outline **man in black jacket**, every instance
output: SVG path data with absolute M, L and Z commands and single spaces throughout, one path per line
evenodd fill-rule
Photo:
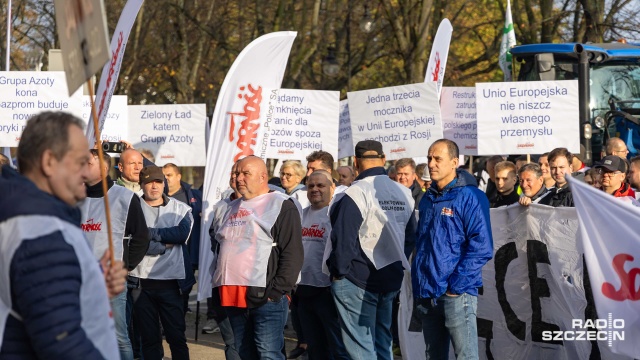
M 149 236 L 147 227 L 140 203 L 140 199 L 134 192 L 114 183 L 109 177 L 108 173 L 111 163 L 111 158 L 107 153 L 103 153 L 103 162 L 110 207 L 110 215 L 114 245 L 115 259 L 124 261 L 126 268 L 130 271 L 134 269 L 144 257 L 149 245 Z M 108 238 L 104 197 L 98 150 L 91 149 L 88 165 L 89 169 L 85 184 L 87 188 L 87 198 L 81 206 L 82 215 L 81 226 L 97 260 L 108 247 Z M 127 294 L 124 292 L 111 300 L 121 359 L 133 359 L 133 352 L 128 334 L 127 325 L 130 321 L 126 315 Z
M 543 205 L 547 205 L 555 207 L 574 207 L 574 205 L 572 193 L 568 183 L 565 178 L 567 174 L 571 175 L 573 172 L 572 161 L 574 156 L 565 148 L 557 148 L 549 153 L 548 158 L 551 174 L 556 183 L 555 188 L 551 189 L 549 194 L 542 198 L 539 203 Z
M 512 204 L 518 202 L 519 197 L 516 190 L 517 186 L 516 165 L 509 161 L 503 161 L 496 164 L 494 168 L 495 176 L 495 183 L 497 191 L 497 195 L 490 203 L 490 208 L 497 208 L 503 206 L 507 206 Z
M 217 258 L 217 266 L 213 278 L 214 287 L 218 287 L 222 307 L 226 306 L 239 354 L 243 359 L 264 358 L 283 358 L 282 349 L 284 345 L 283 331 L 288 313 L 289 297 L 299 275 L 303 261 L 301 215 L 293 199 L 279 192 L 269 192 L 267 167 L 259 157 L 250 156 L 238 162 L 236 172 L 237 190 L 243 197 L 229 203 L 215 237 L 220 246 Z

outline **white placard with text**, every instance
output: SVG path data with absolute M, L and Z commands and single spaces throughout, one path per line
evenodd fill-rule
M 161 166 L 167 163 L 173 163 L 179 166 L 204 166 L 206 157 L 205 148 L 205 132 L 206 108 L 205 104 L 181 104 L 177 105 L 135 105 L 129 106 L 129 139 L 136 149 L 149 149 L 155 156 L 155 164 Z
M 68 112 L 78 117 L 82 117 L 82 91 L 80 90 L 69 96 L 64 72 L 30 72 L 13 71 L 9 72 L 0 72 L 0 122 L 0 146 L 11 147 L 17 146 L 27 121 L 32 115 L 45 111 L 63 111 Z
M 126 95 L 114 95 L 110 103 L 108 113 L 107 113 L 104 127 L 100 135 L 102 141 L 117 142 L 124 140 L 131 142 L 128 138 L 128 99 Z M 85 122 L 91 121 L 90 112 L 91 114 L 91 108 L 90 97 L 84 94 L 82 103 L 83 113 L 82 117 Z
M 455 141 L 459 148 L 460 154 L 465 155 L 477 155 L 477 132 L 476 109 L 476 95 L 474 87 L 443 87 L 441 94 L 441 110 L 443 126 L 444 138 Z
M 564 81 L 545 81 L 480 83 L 476 83 L 476 94 L 478 133 L 478 151 L 479 155 L 514 154 L 541 154 L 562 146 L 573 152 L 580 151 L 578 84 L 577 80 L 566 80 Z
M 337 159 L 338 153 L 339 99 L 339 92 L 333 91 L 299 90 L 295 89 L 269 90 L 269 106 L 267 118 L 271 120 L 267 127 L 269 132 L 265 134 L 265 139 L 268 143 L 266 157 L 287 160 L 301 160 L 314 151 L 322 150 L 328 152 Z
M 410 157 L 426 156 L 429 147 L 434 141 L 443 138 L 441 117 L 436 82 L 423 83 L 353 92 L 348 93 L 349 106 L 353 143 L 365 140 L 376 140 L 382 143 L 384 151 L 388 160 Z
M 348 100 L 344 100 L 340 101 L 339 133 L 338 134 L 338 159 L 343 158 L 355 155 L 354 147 L 351 129 L 351 124 L 350 120 L 349 111 Z

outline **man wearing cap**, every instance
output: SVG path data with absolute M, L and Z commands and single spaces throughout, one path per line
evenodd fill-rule
M 631 186 L 625 182 L 627 169 L 627 164 L 625 160 L 618 156 L 614 155 L 610 155 L 603 158 L 602 161 L 595 166 L 597 170 L 602 176 L 602 190 L 609 194 L 613 195 L 615 197 L 630 197 L 635 198 L 635 193 Z
M 302 241 L 301 214 L 295 200 L 280 192 L 269 190 L 266 163 L 256 156 L 248 156 L 237 163 L 235 183 L 237 190 L 243 197 L 230 202 L 224 211 L 221 222 L 214 220 L 216 230 L 215 239 L 219 245 L 216 267 L 213 276 L 213 286 L 218 288 L 221 304 L 226 307 L 229 320 L 233 329 L 236 347 L 242 359 L 283 359 L 284 336 L 283 332 L 288 313 L 289 297 L 301 270 L 304 256 Z
M 392 303 L 401 286 L 404 269 L 410 268 L 404 251 L 412 247 L 404 244 L 414 244 L 414 202 L 409 189 L 391 180 L 384 171 L 385 157 L 381 143 L 372 140 L 358 142 L 355 148 L 355 165 L 359 172 L 355 182 L 344 192 L 336 195 L 335 202 L 330 211 L 332 248 L 327 263 L 332 280 L 332 294 L 338 310 L 343 341 L 351 358 L 356 359 L 392 359 Z
M 478 359 L 478 340 L 476 318 L 478 288 L 482 287 L 482 268 L 493 256 L 493 247 L 488 200 L 477 187 L 476 179 L 464 169 L 458 169 L 458 146 L 452 140 L 440 139 L 432 144 L 428 152 L 428 164 L 433 184 L 421 201 L 419 208 L 421 214 L 417 234 L 416 250 L 411 273 L 417 315 L 421 319 L 427 359 L 447 359 L 451 342 L 458 359 Z
M 142 352 L 145 359 L 163 359 L 162 337 L 158 318 L 162 323 L 165 336 L 171 350 L 171 358 L 176 359 L 189 359 L 189 353 L 186 341 L 183 303 L 178 280 L 185 278 L 184 253 L 182 249 L 189 237 L 193 224 L 191 208 L 187 205 L 163 194 L 165 178 L 161 168 L 154 166 L 147 166 L 140 171 L 139 180 L 143 193 L 141 204 L 151 238 L 150 250 L 141 262 L 129 275 L 140 278 L 140 289 L 138 297 L 134 301 L 134 315 L 142 340 Z

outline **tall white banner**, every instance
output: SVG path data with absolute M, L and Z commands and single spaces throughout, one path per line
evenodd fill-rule
M 349 112 L 348 100 L 344 100 L 340 101 L 339 120 L 338 145 L 338 159 L 349 157 L 355 155 L 354 146 L 352 136 L 351 124 Z
M 433 81 L 437 83 L 438 95 L 439 97 L 441 95 L 442 85 L 447 63 L 449 48 L 453 29 L 449 20 L 445 18 L 441 22 L 439 26 L 433 42 L 425 77 L 425 82 Z
M 0 122 L 0 146 L 17 147 L 19 141 L 27 120 L 33 115 L 45 111 L 66 111 L 82 119 L 82 91 L 76 91 L 73 95 L 69 96 L 64 72 L 31 72 L 13 71 L 11 72 L 0 72 Z
M 570 151 L 576 153 L 580 151 L 578 88 L 578 80 L 568 80 L 564 81 L 544 81 L 489 83 L 476 83 L 477 122 L 478 126 L 478 154 L 483 155 L 518 154 L 541 154 L 559 147 L 566 147 Z
M 457 143 L 461 155 L 478 155 L 477 146 L 476 92 L 474 87 L 443 87 L 441 95 L 441 109 L 444 137 Z
M 339 99 L 339 91 L 325 91 L 285 89 L 267 90 L 272 94 L 277 94 L 275 99 L 269 99 L 269 113 L 271 120 L 266 157 L 285 160 L 300 160 L 314 151 L 322 150 L 331 154 L 336 159 L 338 155 Z
M 528 207 L 514 205 L 490 210 L 491 226 L 494 243 L 494 257 L 482 269 L 483 285 L 478 294 L 477 321 L 479 352 L 480 359 L 503 359 L 507 360 L 532 359 L 588 359 L 592 358 L 613 359 L 628 359 L 612 353 L 608 343 L 609 335 L 608 330 L 601 327 L 608 316 L 600 311 L 596 314 L 590 286 L 585 282 L 587 275 L 582 255 L 577 246 L 578 218 L 575 208 L 554 208 L 535 204 Z M 406 301 L 400 304 L 399 319 L 400 331 L 405 333 L 400 336 L 403 359 L 424 359 L 424 340 L 421 336 L 420 320 L 412 317 L 412 305 Z M 612 334 L 612 341 L 634 346 L 638 337 L 632 338 L 625 334 L 625 340 L 616 340 Z M 633 334 L 638 327 L 625 322 L 627 333 Z M 635 306 L 630 303 L 629 312 Z M 603 214 L 600 210 L 592 212 Z
M 140 8 L 143 4 L 143 0 L 128 0 L 123 10 L 117 25 L 110 44 L 111 58 L 103 67 L 99 84 L 96 93 L 95 105 L 98 118 L 99 130 L 103 129 L 112 97 L 115 90 L 129 35 Z M 95 142 L 95 131 L 92 119 L 88 123 L 86 135 L 91 148 Z
M 128 107 L 129 127 L 129 141 L 137 148 L 149 149 L 155 156 L 155 164 L 161 166 L 172 162 L 178 166 L 205 166 L 205 140 L 206 104 L 173 104 L 171 105 L 133 105 Z
M 268 103 L 269 98 L 275 94 L 264 93 L 262 89 L 279 89 L 281 85 L 292 44 L 296 36 L 297 32 L 277 32 L 261 36 L 252 42 L 239 54 L 225 78 L 218 96 L 213 116 L 211 133 L 208 143 L 203 190 L 202 233 L 201 231 L 199 269 L 209 269 L 213 260 L 208 230 L 212 222 L 211 210 L 222 194 L 228 187 L 229 173 L 234 162 L 239 159 L 254 154 L 265 159 L 268 143 L 269 125 L 272 121 L 273 111 Z M 199 271 L 198 283 L 199 285 L 198 300 L 205 299 L 211 295 L 211 273 L 207 271 Z
M 615 198 L 607 193 L 595 189 L 579 181 L 569 178 L 569 180 L 580 222 L 580 241 L 584 252 L 594 298 L 599 317 L 606 319 L 606 331 L 612 331 L 611 336 L 607 338 L 608 345 L 614 353 L 621 354 L 636 358 L 640 356 L 640 275 L 640 240 L 637 229 L 640 222 L 640 209 L 632 204 L 630 199 Z M 622 333 L 625 338 L 622 342 L 619 337 Z
M 507 7 L 505 13 L 505 19 L 499 57 L 499 67 L 503 70 L 505 82 L 512 80 L 512 55 L 510 51 L 512 47 L 516 45 L 516 40 L 513 22 L 511 12 L 510 0 L 507 0 Z
M 125 95 L 113 95 L 106 117 L 104 128 L 101 132 L 101 141 L 118 142 L 122 140 L 130 141 L 128 137 L 128 97 Z M 90 96 L 86 95 L 83 95 L 82 107 L 83 111 L 82 118 L 87 124 L 91 117 L 91 109 Z
M 376 140 L 381 142 L 387 159 L 392 160 L 409 157 L 426 156 L 429 146 L 435 141 L 443 137 L 437 89 L 434 82 L 407 85 L 352 92 L 348 93 L 349 109 L 353 139 L 353 143 L 365 140 Z

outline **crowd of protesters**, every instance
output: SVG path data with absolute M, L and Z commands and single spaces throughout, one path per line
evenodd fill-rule
M 214 261 L 212 280 L 212 297 L 208 299 L 205 332 L 221 332 L 227 359 L 279 359 L 306 356 L 310 359 L 391 359 L 398 350 L 398 297 L 405 271 L 410 269 L 416 316 L 422 323 L 427 359 L 446 359 L 451 343 L 457 358 L 478 358 L 476 315 L 478 288 L 482 287 L 482 267 L 494 256 L 489 209 L 512 205 L 575 206 L 566 177 L 571 176 L 616 197 L 636 198 L 640 183 L 640 156 L 627 160 L 628 150 L 621 139 L 609 139 L 602 160 L 589 169 L 584 162 L 584 152 L 576 155 L 561 147 L 530 158 L 491 156 L 477 172 L 462 163 L 457 144 L 441 138 L 426 149 L 428 163 L 417 164 L 410 157 L 389 162 L 381 143 L 371 140 L 357 142 L 352 166 L 337 166 L 329 152 L 315 151 L 302 161 L 283 161 L 277 177 L 270 177 L 264 160 L 251 155 L 232 164 L 228 190 L 214 207 L 211 229 L 201 229 L 202 192 L 183 181 L 177 164 L 154 165 L 153 154 L 134 149 L 128 142 L 117 163 L 119 174 L 114 180 L 108 175 L 112 157 L 89 148 L 80 120 L 64 112 L 42 112 L 28 121 L 17 151 L 17 172 L 3 156 L 0 182 L 5 190 L 0 198 L 0 244 L 2 261 L 0 315 L 0 358 L 163 359 L 163 337 L 167 340 L 173 359 L 189 359 L 185 319 L 198 265 L 201 230 L 209 233 Z M 283 334 L 289 315 L 298 339 L 296 347 L 287 353 Z M 110 212 L 104 211 L 104 184 L 109 198 Z M 113 249 L 108 249 L 109 234 L 113 239 Z

